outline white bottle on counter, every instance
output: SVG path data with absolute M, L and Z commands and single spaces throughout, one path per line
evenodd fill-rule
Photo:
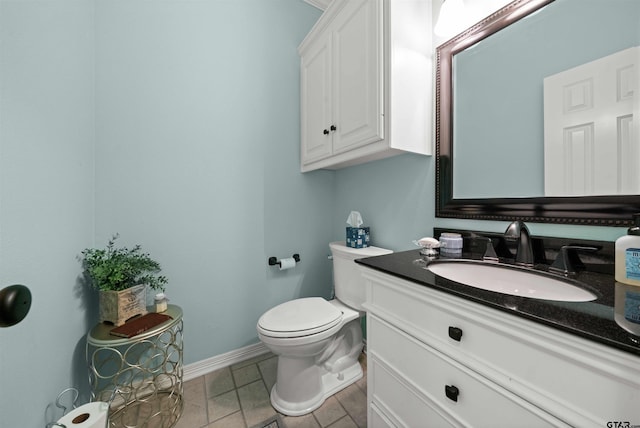
M 640 286 L 640 214 L 633 214 L 634 225 L 628 229 L 627 235 L 618 238 L 615 243 L 615 281 L 630 285 Z
M 619 325 L 629 331 L 640 336 L 640 214 L 634 214 L 633 219 L 635 225 L 628 229 L 627 235 L 618 238 L 615 243 L 615 305 L 614 318 Z

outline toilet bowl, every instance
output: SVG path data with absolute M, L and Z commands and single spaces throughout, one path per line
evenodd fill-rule
M 278 357 L 277 379 L 271 391 L 271 402 L 274 408 L 285 415 L 298 416 L 309 413 L 321 406 L 325 399 L 362 378 L 363 372 L 358 360 L 363 346 L 360 318 L 364 313 L 362 308 L 366 295 L 364 284 L 354 259 L 391 253 L 391 251 L 375 247 L 356 249 L 346 247 L 344 242 L 335 242 L 330 244 L 333 259 L 336 298 L 328 301 L 320 297 L 301 298 L 283 303 L 265 312 L 260 318 L 257 325 L 259 339 Z

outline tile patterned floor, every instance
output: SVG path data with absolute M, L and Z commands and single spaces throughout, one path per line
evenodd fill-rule
M 363 353 L 360 359 L 365 375 L 362 379 L 327 399 L 321 407 L 310 414 L 298 417 L 285 416 L 276 411 L 270 404 L 269 393 L 276 379 L 277 357 L 269 353 L 213 372 L 184 383 L 184 396 L 185 400 L 183 414 L 175 428 L 342 428 L 362 428 L 367 426 L 366 391 L 366 357 Z

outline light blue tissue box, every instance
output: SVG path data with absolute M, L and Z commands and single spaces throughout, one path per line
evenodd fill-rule
M 369 227 L 346 227 L 346 246 L 353 248 L 364 248 L 369 247 L 370 239 L 370 232 Z

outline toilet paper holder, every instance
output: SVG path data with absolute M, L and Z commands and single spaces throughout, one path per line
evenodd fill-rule
M 278 257 L 269 257 L 268 261 L 268 265 L 270 266 L 274 266 L 276 265 L 281 266 L 281 261 L 276 258 Z M 297 254 L 293 254 L 292 258 L 294 259 L 296 263 L 300 262 L 300 255 L 296 253 Z

